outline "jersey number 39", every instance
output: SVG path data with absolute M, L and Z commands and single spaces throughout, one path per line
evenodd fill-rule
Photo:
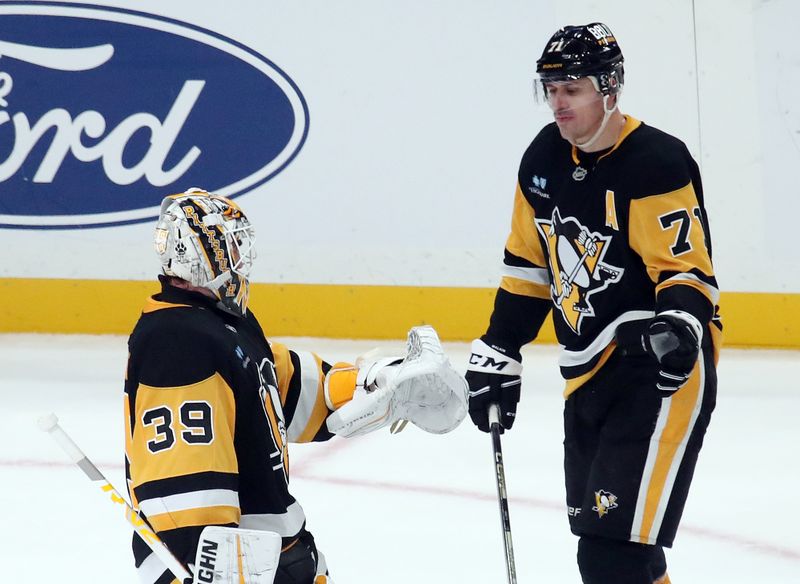
M 202 401 L 188 401 L 182 403 L 178 409 L 178 416 L 181 428 L 179 435 L 182 440 L 190 445 L 209 444 L 213 441 L 212 409 L 209 403 Z M 155 438 L 147 442 L 148 449 L 154 454 L 172 448 L 176 441 L 176 433 L 173 422 L 175 417 L 171 408 L 165 405 L 145 411 L 142 416 L 142 425 L 147 426 L 154 425 Z

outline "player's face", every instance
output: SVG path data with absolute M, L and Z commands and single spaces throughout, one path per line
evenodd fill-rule
M 599 128 L 604 116 L 602 96 L 595 88 L 592 81 L 585 77 L 575 80 L 545 83 L 548 104 L 553 111 L 554 117 L 562 137 L 573 144 L 579 144 L 585 142 L 591 138 Z

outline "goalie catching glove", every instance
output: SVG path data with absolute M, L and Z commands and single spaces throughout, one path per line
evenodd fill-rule
M 408 420 L 427 432 L 441 434 L 453 430 L 466 417 L 467 385 L 463 377 L 454 370 L 444 352 L 436 331 L 430 326 L 412 327 L 408 335 L 406 358 L 385 358 L 362 363 L 358 370 L 356 386 L 352 399 L 331 414 L 327 420 L 328 430 L 340 436 L 349 437 L 364 434 L 403 420 Z M 329 408 L 333 409 L 326 383 L 326 399 Z

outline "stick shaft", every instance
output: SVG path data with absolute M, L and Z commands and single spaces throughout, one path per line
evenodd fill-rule
M 497 404 L 491 404 L 489 408 L 489 421 L 491 433 L 494 458 L 495 474 L 504 546 L 508 580 L 509 584 L 517 584 L 511 529 L 509 509 L 505 484 L 504 466 L 501 445 L 500 435 L 499 408 Z
M 70 458 L 86 475 L 92 481 L 98 483 L 102 491 L 109 494 L 111 501 L 123 506 L 125 517 L 132 527 L 179 581 L 192 578 L 192 576 L 179 560 L 175 557 L 158 536 L 128 503 L 126 499 L 118 492 L 56 421 L 54 426 L 46 430 L 67 454 Z

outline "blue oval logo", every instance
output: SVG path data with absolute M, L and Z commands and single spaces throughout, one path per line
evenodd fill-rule
M 275 64 L 243 44 L 210 31 L 169 18 L 123 9 L 66 3 L 0 3 L 0 228 L 61 229 L 114 226 L 153 220 L 164 195 L 197 186 L 234 198 L 268 181 L 292 161 L 305 142 L 309 125 L 308 105 L 296 84 Z

